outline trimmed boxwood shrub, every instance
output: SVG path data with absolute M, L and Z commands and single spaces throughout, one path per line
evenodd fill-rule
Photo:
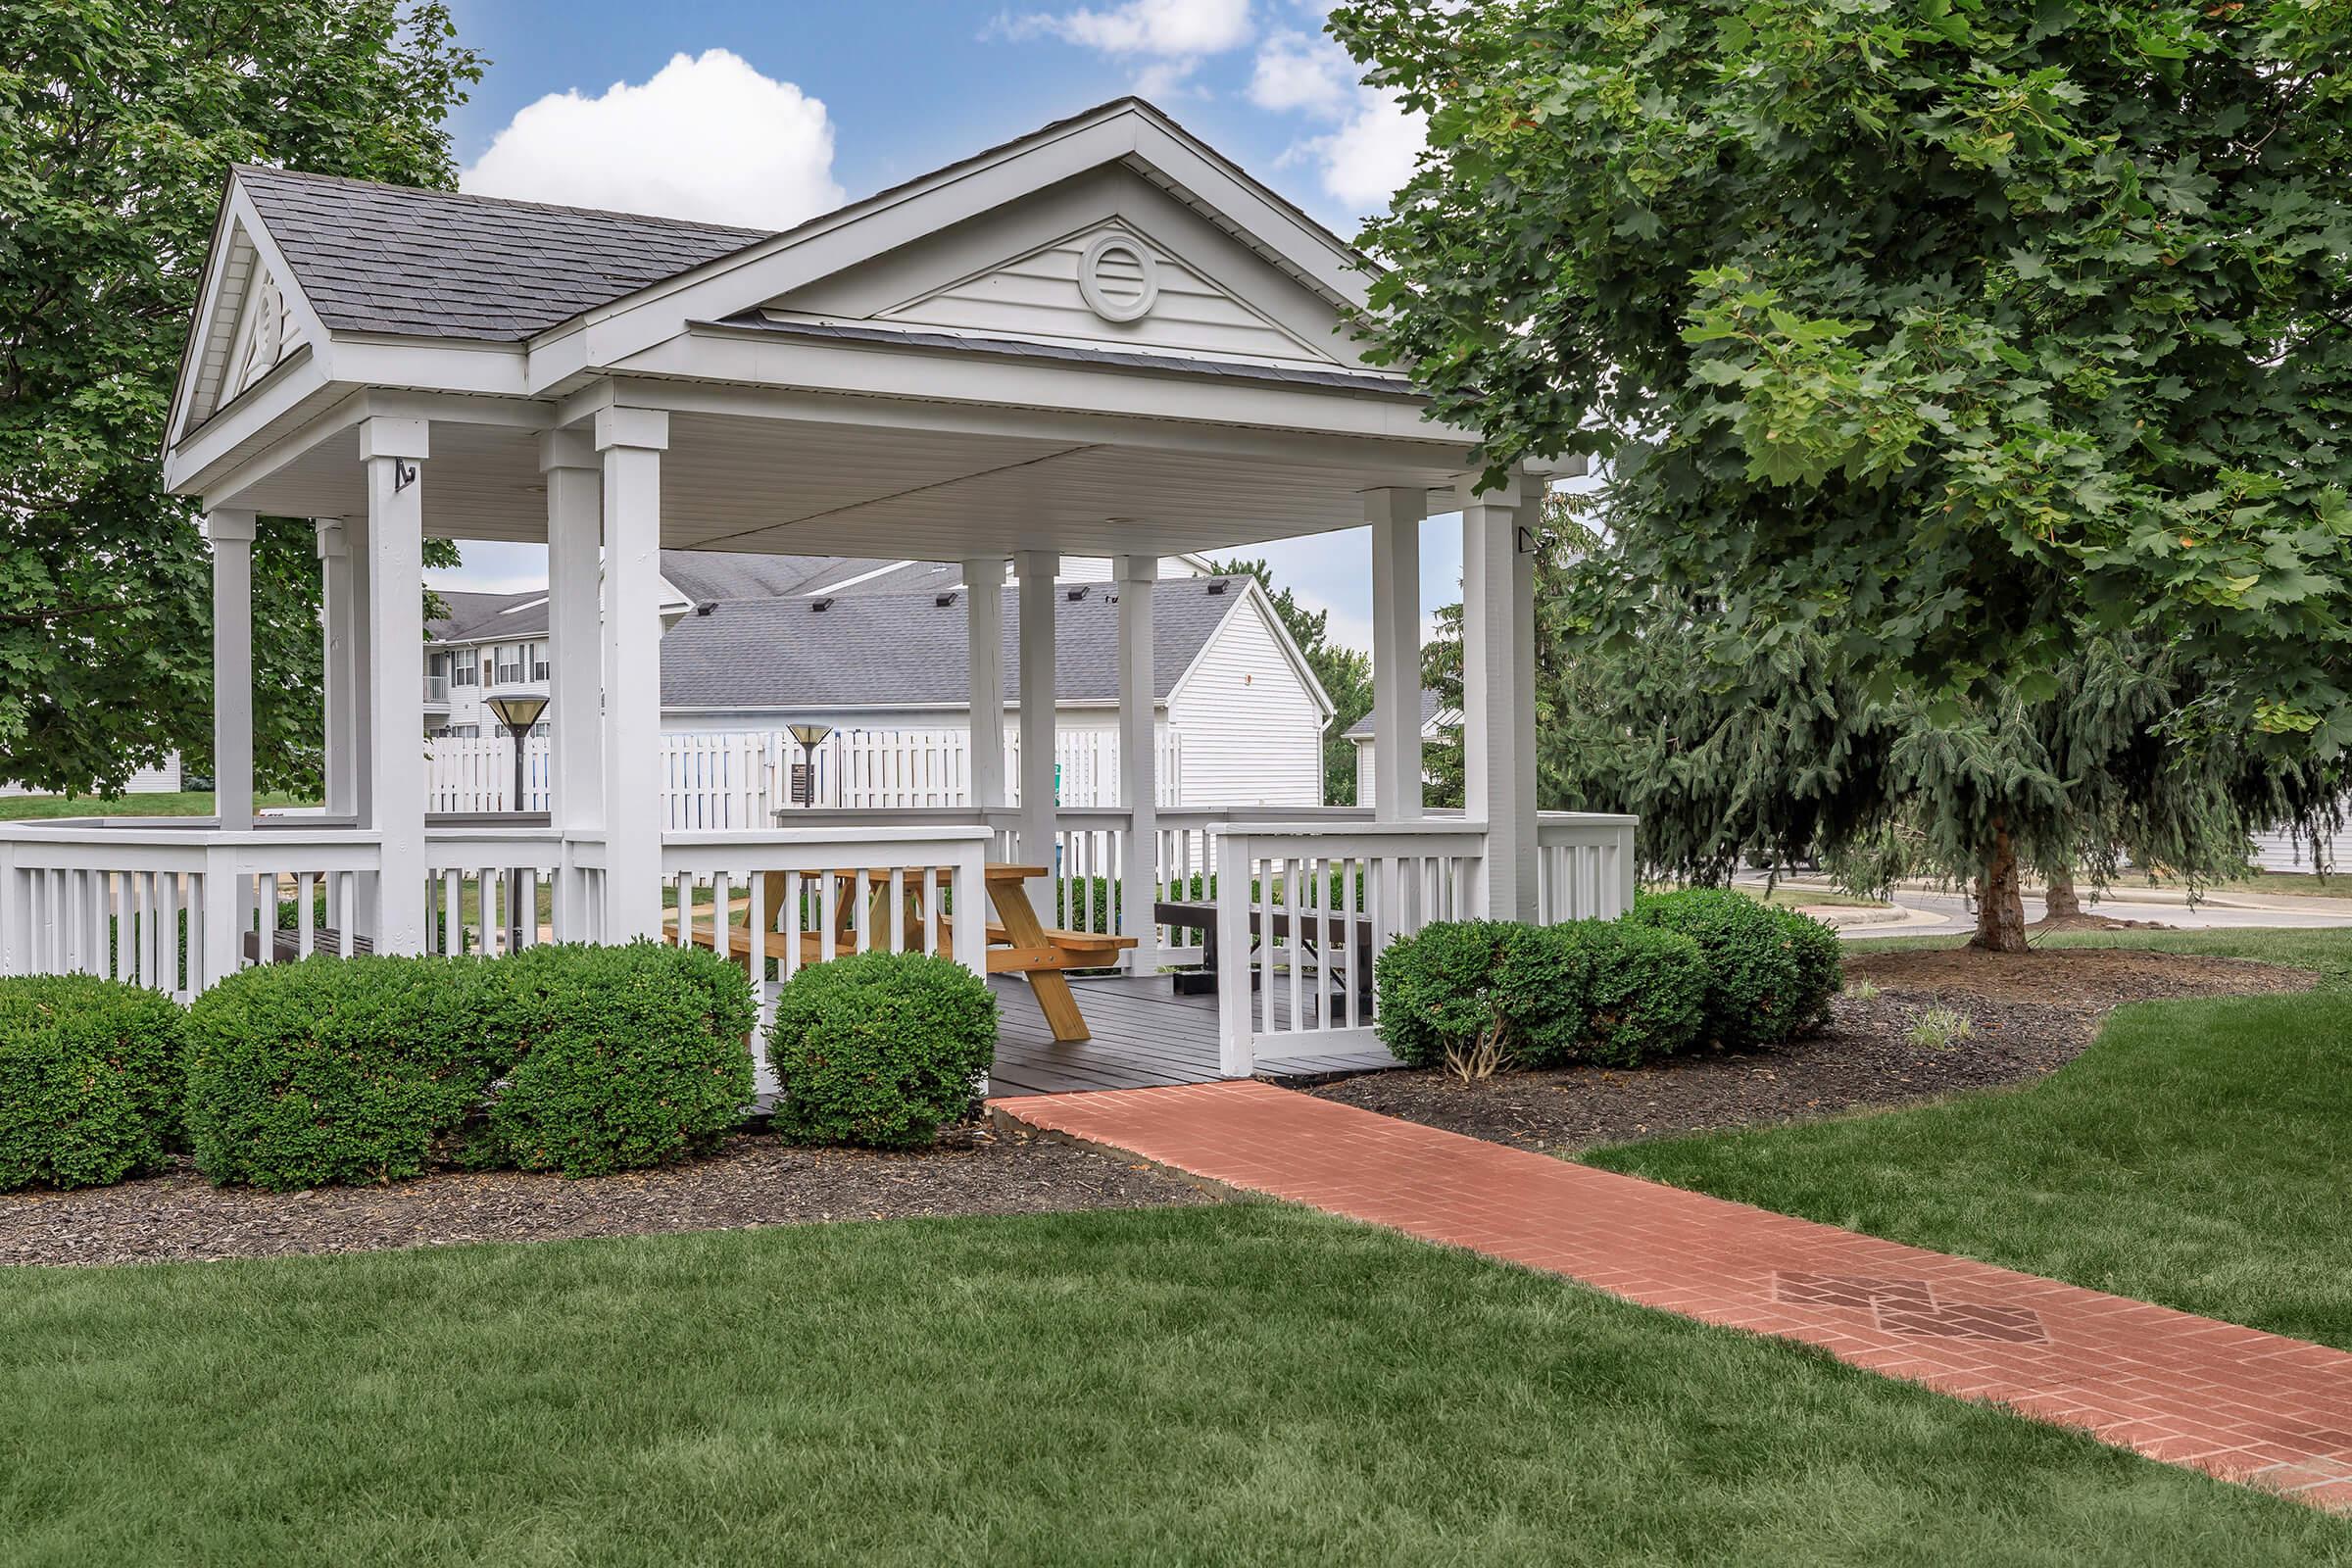
M 1684 1051 L 1698 1037 L 1708 978 L 1704 955 L 1695 940 L 1667 929 L 1620 920 L 1588 919 L 1552 927 L 1556 939 L 1567 944 L 1573 956 L 1585 1022 L 1574 1052 L 1578 1057 L 1607 1065 L 1633 1067 L 1647 1058 Z
M 227 977 L 198 998 L 187 1013 L 187 1131 L 196 1163 L 211 1180 L 287 1191 L 333 1183 L 380 1183 L 416 1175 L 434 1161 L 459 1156 L 489 1087 L 514 1057 L 514 1037 L 499 979 L 488 960 L 448 957 L 320 956 L 298 962 L 261 964 Z
M 181 1128 L 184 1019 L 179 1007 L 154 991 L 89 976 L 0 978 L 0 1192 L 37 1184 L 62 1188 L 111 1184 L 161 1165 Z
M 1704 954 L 1708 974 L 1701 1034 L 1728 1050 L 1780 1045 L 1820 1022 L 1839 985 L 1841 972 L 1837 934 L 1828 927 L 1794 911 L 1774 908 L 1733 890 L 1695 888 L 1640 898 L 1631 916 L 1636 923 L 1675 931 L 1694 939 Z
M 756 1097 L 749 1037 L 758 1017 L 745 971 L 710 952 L 640 940 L 625 947 L 548 944 L 489 962 L 505 983 L 504 1021 L 518 1044 L 511 1070 L 490 1102 L 487 1132 L 495 1156 L 526 1169 L 552 1169 L 576 1178 L 666 1163 L 708 1151 L 740 1125 Z
M 1433 923 L 1392 943 L 1376 959 L 1380 1038 L 1400 1060 L 1415 1066 L 1444 1066 L 1467 1076 L 1480 1076 L 1502 1065 L 1548 1065 L 1570 1058 L 1586 1024 L 1577 960 L 1568 943 L 1546 929 L 1509 921 L 1476 920 Z
M 919 955 L 876 952 L 807 966 L 779 990 L 768 1045 L 769 1059 L 780 1084 L 773 1128 L 791 1141 L 903 1148 L 924 1146 L 969 1107 L 980 1077 L 992 1066 L 998 1022 L 998 1003 L 983 980 L 955 960 Z

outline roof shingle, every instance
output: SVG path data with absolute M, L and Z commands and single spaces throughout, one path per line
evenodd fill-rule
M 524 340 L 589 310 L 769 236 L 759 230 L 397 186 L 240 164 L 235 173 L 294 272 L 296 283 L 329 330 L 496 341 Z

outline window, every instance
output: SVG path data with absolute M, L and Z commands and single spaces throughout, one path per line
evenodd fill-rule
M 455 686 L 472 686 L 476 684 L 475 667 L 469 655 L 451 656 L 453 662 L 452 678 Z
M 523 678 L 523 663 L 524 645 L 499 645 L 496 650 L 496 683 L 500 685 L 519 684 Z
M 529 678 L 534 682 L 545 683 L 550 679 L 550 670 L 547 656 L 547 647 L 544 641 L 536 641 L 526 645 L 531 673 Z

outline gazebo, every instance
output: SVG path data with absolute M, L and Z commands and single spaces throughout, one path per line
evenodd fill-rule
M 775 932 L 789 939 L 772 980 L 850 948 L 923 946 L 982 968 L 992 939 L 978 888 L 992 861 L 1065 872 L 1079 854 L 1106 879 L 1131 976 L 1199 956 L 1160 906 L 1178 893 L 1215 905 L 1217 1071 L 1362 1046 L 1373 1022 L 1347 921 L 1378 945 L 1442 915 L 1554 919 L 1618 912 L 1632 896 L 1632 819 L 1536 811 L 1532 571 L 1544 471 L 1482 490 L 1468 431 L 1432 421 L 1404 375 L 1366 364 L 1346 323 L 1371 276 L 1364 257 L 1144 102 L 1128 98 L 1077 116 L 776 234 L 239 167 L 225 189 L 162 459 L 169 490 L 201 499 L 214 560 L 218 819 L 185 823 L 79 821 L 0 829 L 0 969 L 107 971 L 183 995 L 282 952 L 452 952 L 505 929 L 496 901 L 522 897 L 521 940 L 698 940 L 727 952 Z M 661 831 L 659 551 L 663 548 L 911 557 L 956 563 L 969 619 L 972 810 L 806 813 L 739 832 Z M 1374 809 L 1173 815 L 1154 805 L 1151 592 L 1118 592 L 1122 806 L 1082 819 L 1056 808 L 1053 746 L 1057 559 L 1112 557 L 1116 591 L 1150 584 L 1161 557 L 1369 525 L 1379 736 Z M 425 812 L 421 545 L 426 537 L 547 543 L 553 808 L 540 816 L 444 821 Z M 325 811 L 255 820 L 252 786 L 249 546 L 260 514 L 314 519 L 324 583 Z M 1427 516 L 1459 511 L 1463 545 L 1466 808 L 1426 811 L 1418 758 L 1419 532 Z M 1018 583 L 1021 704 L 1018 798 L 1004 775 L 1003 593 Z

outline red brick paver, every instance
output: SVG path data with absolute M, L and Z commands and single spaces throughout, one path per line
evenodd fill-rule
M 2161 1460 L 2276 1491 L 2331 1511 L 2352 1512 L 2352 1356 L 2328 1348 L 1889 1242 L 1405 1122 L 1256 1082 L 1244 1082 L 1004 1100 L 996 1107 L 1021 1122 L 1244 1188 L 1566 1276 L 1630 1300 L 1712 1323 L 1806 1342 L 1861 1367 L 2080 1430 Z

